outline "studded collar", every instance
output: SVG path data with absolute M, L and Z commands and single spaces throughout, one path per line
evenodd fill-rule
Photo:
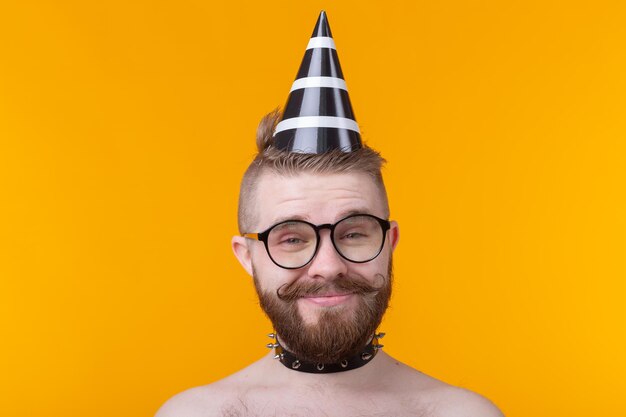
M 321 374 L 341 372 L 359 368 L 370 362 L 377 353 L 383 346 L 379 341 L 386 333 L 381 333 L 375 334 L 370 341 L 361 352 L 351 357 L 344 359 L 337 363 L 315 363 L 299 360 L 295 355 L 284 348 L 278 341 L 275 333 L 271 333 L 267 336 L 274 339 L 274 343 L 268 343 L 266 347 L 274 349 L 274 359 L 276 359 L 289 369 L 301 372 L 310 373 Z

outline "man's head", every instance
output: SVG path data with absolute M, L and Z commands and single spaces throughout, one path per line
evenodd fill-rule
M 265 118 L 260 125 L 257 139 L 259 153 L 246 172 L 242 184 L 239 206 L 239 227 L 242 234 L 264 232 L 279 223 L 290 220 L 302 220 L 314 225 L 332 225 L 351 215 L 365 215 L 379 244 L 380 253 L 372 253 L 373 259 L 356 259 L 352 262 L 338 252 L 342 247 L 341 239 L 359 242 L 360 235 L 343 226 L 361 217 L 352 217 L 335 227 L 332 241 L 328 227 L 318 230 L 319 239 L 314 257 L 302 267 L 287 269 L 280 266 L 269 255 L 266 243 L 240 236 L 233 237 L 233 250 L 244 268 L 253 276 L 262 307 L 272 322 L 281 340 L 293 353 L 306 360 L 322 362 L 335 362 L 354 353 L 363 347 L 379 325 L 391 294 L 391 256 L 399 237 L 396 222 L 385 222 L 389 214 L 387 199 L 380 169 L 384 161 L 374 150 L 365 147 L 355 152 L 330 151 L 323 154 L 303 154 L 278 151 L 271 147 L 272 131 L 278 116 L 275 112 Z M 285 235 L 283 245 L 294 243 L 294 235 Z
M 272 173 L 286 177 L 304 173 L 314 174 L 363 173 L 369 176 L 379 190 L 379 195 L 384 205 L 384 218 L 389 217 L 389 209 L 386 192 L 381 172 L 382 167 L 385 161 L 378 152 L 364 145 L 361 149 L 351 152 L 344 152 L 340 150 L 334 150 L 319 154 L 312 154 L 280 151 L 273 147 L 273 132 L 280 118 L 280 113 L 276 110 L 262 118 L 257 131 L 257 145 L 258 153 L 244 174 L 240 189 L 238 215 L 239 233 L 246 233 L 257 227 L 258 219 L 258 212 L 255 208 L 257 194 L 256 190 L 260 177 L 266 173 Z

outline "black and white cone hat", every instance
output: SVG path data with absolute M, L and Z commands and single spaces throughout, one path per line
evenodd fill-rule
M 347 152 L 352 152 L 362 147 L 360 132 L 354 115 L 327 18 L 323 10 L 318 19 L 296 78 L 293 84 L 285 106 L 281 121 L 277 124 L 274 134 L 274 144 L 275 148 L 291 152 L 310 153 L 323 153 L 330 150 L 337 149 Z

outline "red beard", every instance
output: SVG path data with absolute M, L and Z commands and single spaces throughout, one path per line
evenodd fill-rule
M 336 363 L 359 353 L 375 333 L 388 306 L 391 295 L 392 279 L 392 263 L 390 259 L 387 278 L 380 274 L 375 277 L 382 283 L 377 287 L 359 277 L 341 276 L 332 281 L 308 281 L 299 279 L 280 287 L 275 294 L 262 291 L 255 272 L 254 277 L 255 286 L 262 308 L 273 324 L 274 328 L 285 348 L 301 360 L 314 363 Z M 338 291 L 344 293 L 352 293 L 358 298 L 357 305 L 352 314 L 348 314 L 342 309 L 329 309 L 322 311 L 315 325 L 304 323 L 296 302 L 302 297 Z

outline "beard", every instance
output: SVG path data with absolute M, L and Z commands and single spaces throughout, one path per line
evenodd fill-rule
M 360 353 L 375 333 L 389 304 L 392 285 L 392 261 L 390 257 L 387 277 L 377 273 L 375 285 L 356 275 L 339 276 L 332 280 L 313 280 L 299 279 L 279 287 L 275 294 L 261 290 L 256 272 L 252 272 L 261 307 L 269 318 L 284 347 L 301 360 L 314 363 L 335 363 Z M 351 311 L 347 311 L 341 306 L 321 309 L 316 324 L 310 324 L 305 322 L 298 308 L 297 301 L 303 297 L 327 294 L 332 292 L 351 293 L 357 298 L 357 306 Z

